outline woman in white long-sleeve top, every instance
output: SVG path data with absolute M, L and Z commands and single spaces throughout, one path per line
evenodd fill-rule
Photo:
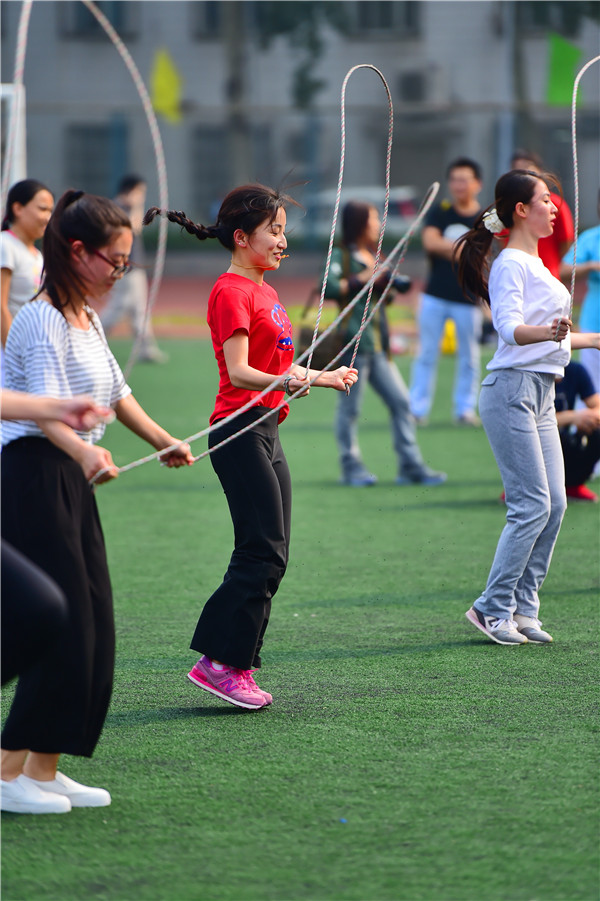
M 546 576 L 566 506 L 564 466 L 554 407 L 555 378 L 562 376 L 571 354 L 570 294 L 564 285 L 549 272 L 538 255 L 538 240 L 552 233 L 556 211 L 546 179 L 526 170 L 514 170 L 500 177 L 495 190 L 495 208 L 484 212 L 472 228 L 458 243 L 459 277 L 465 289 L 472 291 L 490 304 L 494 326 L 499 335 L 497 351 L 488 365 L 489 374 L 484 378 L 479 404 L 481 419 L 500 470 L 506 495 L 507 522 L 501 535 L 485 588 L 466 614 L 468 620 L 498 644 L 551 643 L 552 637 L 540 627 L 538 592 Z M 509 240 L 488 271 L 488 255 L 494 235 L 509 228 Z M 598 335 L 589 335 L 589 346 L 597 346 Z M 577 346 L 584 346 L 587 337 L 577 335 Z

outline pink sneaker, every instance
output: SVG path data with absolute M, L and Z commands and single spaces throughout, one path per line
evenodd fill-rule
M 266 699 L 262 693 L 252 688 L 248 681 L 246 671 L 228 667 L 220 671 L 213 668 L 207 657 L 203 656 L 194 666 L 188 674 L 190 681 L 207 691 L 237 706 L 249 709 L 257 709 L 266 705 Z
M 263 690 L 258 686 L 253 677 L 254 670 L 247 670 L 243 672 L 245 672 L 247 685 L 254 691 L 257 692 L 263 696 L 265 700 L 265 706 L 272 704 L 273 699 L 271 694 Z

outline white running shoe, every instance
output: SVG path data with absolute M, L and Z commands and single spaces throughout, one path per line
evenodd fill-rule
M 12 780 L 0 780 L 1 800 L 1 810 L 14 813 L 31 814 L 65 813 L 70 811 L 72 806 L 68 797 L 60 794 L 42 790 L 30 779 L 23 774 Z
M 540 643 L 551 643 L 553 640 L 552 636 L 541 628 L 542 624 L 537 618 L 523 616 L 519 614 L 515 614 L 514 618 L 519 632 L 527 638 L 529 642 Z
M 513 646 L 527 643 L 528 638 L 518 630 L 517 625 L 513 620 L 503 619 L 495 617 L 486 616 L 477 609 L 472 607 L 464 614 L 468 620 L 496 643 Z
M 57 772 L 54 780 L 46 781 L 35 780 L 25 776 L 21 777 L 42 791 L 62 796 L 69 800 L 71 807 L 103 807 L 111 804 L 111 797 L 108 791 L 102 788 L 90 787 L 80 784 L 61 773 Z

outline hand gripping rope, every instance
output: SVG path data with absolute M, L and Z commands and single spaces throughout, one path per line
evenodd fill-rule
M 156 161 L 160 204 L 162 208 L 168 208 L 168 194 L 166 168 L 163 146 L 157 120 L 145 84 L 131 55 L 106 17 L 91 0 L 81 0 L 103 28 L 120 55 L 130 73 L 141 100 L 151 133 Z M 168 222 L 161 219 L 153 274 L 147 301 L 144 319 L 144 326 L 133 345 L 129 359 L 124 370 L 124 380 L 127 380 L 140 352 L 141 344 L 161 282 L 165 262 Z M 22 86 L 29 20 L 32 6 L 32 0 L 23 0 L 18 30 L 13 81 L 17 89 Z M 16 137 L 16 124 L 19 107 L 18 103 L 10 118 L 6 151 L 5 168 L 2 180 L 2 209 L 4 207 L 8 189 L 8 182 Z

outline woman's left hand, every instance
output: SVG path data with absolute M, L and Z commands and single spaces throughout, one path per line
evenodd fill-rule
M 342 366 L 335 370 L 323 372 L 319 380 L 323 386 L 329 387 L 339 391 L 345 391 L 357 382 L 358 378 L 358 369 Z
M 194 464 L 194 458 L 188 443 L 183 443 L 159 458 L 161 463 L 171 468 L 177 468 L 183 466 L 188 466 Z M 172 444 L 176 444 L 176 439 L 173 439 Z

